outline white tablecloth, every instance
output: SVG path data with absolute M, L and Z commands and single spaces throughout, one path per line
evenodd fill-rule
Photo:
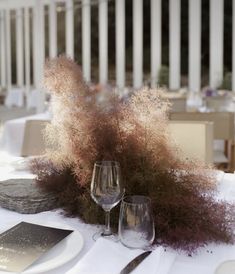
M 27 104 L 27 109 L 34 108 L 36 108 L 40 99 L 40 91 L 36 89 L 34 89 L 30 91 L 27 95 L 26 106 Z
M 76 258 L 60 267 L 44 273 L 45 274 L 64 274 L 73 268 L 76 264 L 87 252 L 94 244 L 92 237 L 99 227 L 85 224 L 78 218 L 72 218 L 64 217 L 63 212 L 61 209 L 30 215 L 24 215 L 1 208 L 0 209 L 0 231 L 3 231 L 12 222 L 18 222 L 22 221 L 35 222 L 43 224 L 50 223 L 60 223 L 61 226 L 70 227 L 75 230 L 79 230 L 83 236 L 85 245 L 82 250 Z M 213 274 L 217 266 L 223 261 L 231 259 L 235 260 L 235 245 L 230 245 L 220 244 L 221 245 L 211 244 L 206 247 L 199 250 L 197 254 L 192 257 L 190 257 L 185 254 L 174 251 L 176 254 L 176 259 L 171 268 L 169 274 Z M 235 174 L 225 174 L 219 177 L 220 182 L 217 184 L 220 191 L 220 198 L 225 198 L 228 200 L 235 200 Z M 14 172 L 9 174 L 12 176 L 17 176 L 21 177 L 28 176 L 28 174 L 23 172 Z M 4 178 L 6 178 L 6 173 Z
M 5 102 L 5 105 L 8 107 L 12 107 L 14 106 L 19 107 L 23 107 L 24 105 L 24 98 L 25 90 L 22 88 L 12 88 L 7 94 Z M 26 104 L 28 109 L 32 108 L 36 108 L 39 99 L 40 93 L 38 90 L 34 89 L 28 92 L 26 98 Z
M 25 125 L 26 120 L 47 120 L 51 118 L 49 111 L 44 113 L 42 113 L 34 115 L 24 117 L 17 119 L 10 120 L 8 121 L 4 124 L 2 136 L 0 142 L 0 150 L 6 151 L 7 152 L 12 155 L 16 156 L 20 156 L 23 142 Z
M 24 103 L 24 92 L 23 88 L 11 88 L 13 89 L 9 90 L 7 96 L 6 95 L 5 105 L 8 107 L 16 106 L 17 107 L 23 107 Z

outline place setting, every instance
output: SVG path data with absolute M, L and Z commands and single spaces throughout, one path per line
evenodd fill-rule
M 94 164 L 90 188 L 90 194 L 95 203 L 102 208 L 105 214 L 105 224 L 102 229 L 96 232 L 92 237 L 94 244 L 87 253 L 72 266 L 70 270 L 66 271 L 66 274 L 86 273 L 93 274 L 127 274 L 131 273 L 140 274 L 153 274 L 157 273 L 162 274 L 169 274 L 176 259 L 177 253 L 160 245 L 154 244 L 156 233 L 150 197 L 143 195 L 125 195 L 125 184 L 123 180 L 120 163 L 115 161 L 99 161 Z M 0 274 L 13 273 L 22 273 L 29 274 L 44 273 L 66 264 L 77 257 L 82 250 L 84 245 L 84 237 L 80 232 L 56 223 L 47 224 L 43 225 L 38 223 L 20 222 L 0 234 L 0 267 L 4 270 L 0 270 Z M 234 260 L 229 260 L 219 265 L 213 274 L 232 274 L 234 267 Z M 120 204 L 117 234 L 113 233 L 110 223 L 110 211 Z
M 21 273 L 32 274 L 43 273 L 57 268 L 65 264 L 75 258 L 82 250 L 84 243 L 83 235 L 77 230 L 75 231 L 70 228 L 57 223 L 49 222 L 45 222 L 43 225 L 35 222 L 19 222 L 14 225 L 11 223 L 6 226 L 10 227 L 0 234 L 0 274 L 13 273 Z
M 175 258 L 175 254 L 171 252 L 167 252 L 161 247 L 152 247 L 155 236 L 155 228 L 151 208 L 151 201 L 149 197 L 139 195 L 125 196 L 125 191 L 124 184 L 122 180 L 120 163 L 113 161 L 101 161 L 95 163 L 91 183 L 91 197 L 105 212 L 105 225 L 102 230 L 94 234 L 92 238 L 95 243 L 91 249 L 68 273 L 103 273 L 101 274 L 110 273 L 124 274 L 133 273 L 159 273 L 163 274 L 168 272 Z M 0 273 L 23 273 L 27 274 L 42 273 L 57 268 L 62 265 L 67 263 L 79 254 L 83 248 L 84 242 L 82 234 L 77 230 L 65 229 L 65 227 L 57 224 L 44 225 L 35 223 L 25 222 L 20 222 L 6 230 L 0 234 Z M 118 234 L 114 234 L 110 226 L 110 213 L 111 209 L 119 204 L 121 202 L 119 221 Z M 105 258 L 105 265 L 102 259 Z
M 159 273 L 163 274 L 168 272 L 174 261 L 175 257 L 174 253 L 164 251 L 163 247 L 153 247 L 152 245 L 155 238 L 155 228 L 151 208 L 151 201 L 149 197 L 139 195 L 125 196 L 124 182 L 122 180 L 120 163 L 113 161 L 101 161 L 95 163 L 93 171 L 91 186 L 91 195 L 93 199 L 105 212 L 105 227 L 92 236 L 95 243 L 91 249 L 67 274 L 80 273 L 101 274 L 118 273 L 116 274 L 141 273 Z M 119 217 L 118 234 L 114 234 L 110 226 L 110 212 L 112 208 L 116 206 L 119 202 L 121 203 Z

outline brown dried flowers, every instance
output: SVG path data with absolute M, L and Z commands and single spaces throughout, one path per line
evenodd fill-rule
M 151 197 L 155 220 L 156 232 L 155 242 L 190 252 L 195 251 L 198 247 L 203 246 L 210 242 L 218 242 L 233 243 L 234 206 L 222 201 L 217 201 L 215 197 L 216 189 L 215 174 L 213 170 L 198 163 L 186 161 L 181 157 L 171 140 L 168 130 L 168 121 L 167 116 L 169 103 L 161 97 L 161 90 L 143 89 L 134 93 L 127 99 L 120 98 L 115 93 L 90 90 L 85 83 L 78 65 L 71 60 L 62 56 L 47 62 L 45 69 L 45 87 L 51 92 L 53 116 L 52 123 L 46 128 L 46 138 L 51 147 L 45 156 L 32 163 L 33 170 L 37 173 L 37 182 L 44 190 L 54 192 L 58 197 L 59 204 L 69 215 L 78 216 L 86 222 L 93 223 L 103 223 L 103 213 L 90 198 L 90 182 L 94 162 L 100 160 L 115 160 L 120 162 L 127 194 L 143 194 Z M 117 224 L 118 216 L 118 208 L 112 211 L 112 220 Z

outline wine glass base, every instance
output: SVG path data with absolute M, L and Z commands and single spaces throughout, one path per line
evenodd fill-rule
M 101 230 L 99 231 L 92 236 L 92 239 L 95 241 L 102 237 L 103 238 L 110 240 L 114 242 L 118 242 L 119 240 L 119 238 L 117 234 L 105 234 L 104 230 Z

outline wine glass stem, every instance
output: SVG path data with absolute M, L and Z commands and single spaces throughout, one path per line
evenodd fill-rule
M 103 233 L 104 236 L 108 236 L 112 234 L 110 227 L 110 210 L 106 211 L 105 212 L 105 229 Z

